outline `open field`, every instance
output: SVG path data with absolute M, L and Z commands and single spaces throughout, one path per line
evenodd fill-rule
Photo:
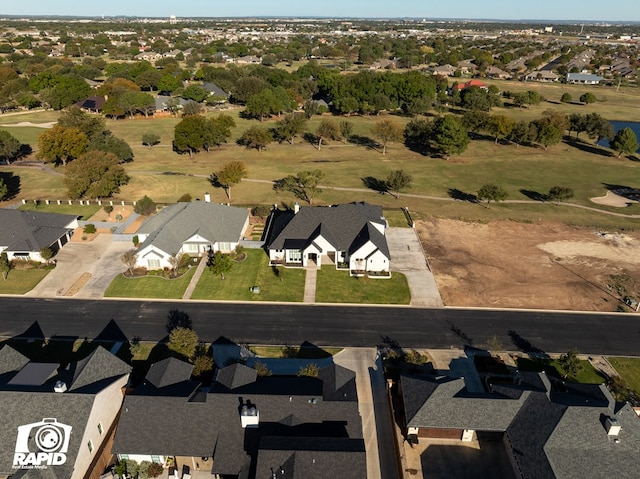
M 640 234 L 633 232 L 603 234 L 599 229 L 572 227 L 562 224 L 545 222 L 530 224 L 501 221 L 475 223 L 444 219 L 431 219 L 417 224 L 419 234 L 429 260 L 444 303 L 451 306 L 473 306 L 564 309 L 571 310 L 616 311 L 622 304 L 611 285 L 616 284 L 612 275 L 629 278 L 622 282 L 630 296 L 637 298 L 640 291 Z

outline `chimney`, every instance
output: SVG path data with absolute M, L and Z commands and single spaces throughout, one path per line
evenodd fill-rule
M 617 437 L 619 434 L 622 427 L 616 417 L 607 417 L 605 425 L 608 437 Z
M 65 382 L 61 381 L 56 381 L 55 385 L 54 386 L 54 392 L 61 393 L 67 391 L 67 387 Z
M 300 208 L 300 204 L 297 202 L 295 202 L 294 207 L 294 214 L 297 214 L 299 212 Z
M 253 405 L 243 405 L 241 412 L 241 422 L 242 428 L 255 428 L 259 427 L 259 412 L 257 408 Z
M 206 203 L 210 203 L 211 201 L 210 195 L 208 192 L 204 194 L 204 200 Z

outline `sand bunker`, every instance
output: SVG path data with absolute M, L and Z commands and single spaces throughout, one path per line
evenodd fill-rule
M 0 125 L 0 126 L 5 127 L 31 127 L 44 128 L 46 129 L 51 128 L 57 123 L 55 122 L 38 123 L 26 122 L 19 122 L 21 123 L 11 124 L 4 124 Z
M 559 258 L 570 258 L 579 256 L 588 257 L 630 264 L 640 264 L 640 242 L 626 235 L 620 234 L 598 233 L 603 241 L 558 241 L 550 242 L 538 245 L 540 249 Z
M 616 207 L 628 207 L 632 203 L 636 202 L 636 201 L 626 198 L 611 191 L 608 191 L 605 196 L 601 197 L 595 197 L 590 199 L 593 203 Z

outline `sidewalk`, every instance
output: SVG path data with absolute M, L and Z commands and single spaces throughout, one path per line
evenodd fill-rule
M 195 272 L 190 282 L 183 295 L 182 299 L 186 300 L 190 299 L 206 267 L 207 263 L 207 257 L 205 254 L 201 259 Z
M 314 267 L 309 267 L 305 268 L 305 277 L 304 296 L 303 303 L 315 303 L 316 289 L 317 273 L 317 269 L 314 264 Z

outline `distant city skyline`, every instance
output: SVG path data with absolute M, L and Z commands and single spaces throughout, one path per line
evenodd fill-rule
M 320 2 L 307 2 L 296 0 L 284 0 L 273 2 L 246 0 L 239 2 L 209 2 L 190 0 L 180 2 L 165 0 L 144 0 L 140 1 L 122 0 L 112 0 L 108 2 L 89 2 L 77 0 L 27 0 L 18 2 L 7 2 L 0 6 L 0 16 L 4 15 L 119 16 L 160 17 L 241 17 L 259 16 L 282 17 L 328 17 L 395 18 L 399 17 L 516 20 L 580 20 L 598 22 L 625 21 L 640 22 L 640 2 L 636 0 L 619 0 L 613 4 L 599 0 L 572 1 L 540 0 L 533 2 L 514 2 L 510 0 L 457 0 L 453 2 L 442 2 L 419 0 L 397 0 L 392 2 L 379 0 L 327 0 Z

